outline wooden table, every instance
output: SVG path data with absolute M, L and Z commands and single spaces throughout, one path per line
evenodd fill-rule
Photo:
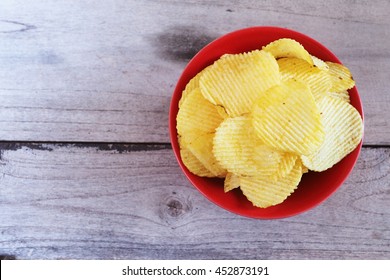
M 390 37 L 389 1 L 259 1 L 196 1 L 156 0 L 130 1 L 120 0 L 102 1 L 54 0 L 32 1 L 2 0 L 0 6 L 0 250 L 1 258 L 32 259 L 328 259 L 390 259 Z M 356 167 L 347 181 L 333 196 L 318 207 L 298 216 L 277 220 L 256 220 L 235 215 L 212 204 L 191 185 L 182 173 L 173 154 L 168 137 L 168 113 L 171 96 L 178 78 L 189 59 L 204 45 L 222 34 L 241 28 L 260 25 L 270 25 L 290 28 L 309 35 L 330 48 L 353 72 L 365 111 L 365 133 L 364 146 Z

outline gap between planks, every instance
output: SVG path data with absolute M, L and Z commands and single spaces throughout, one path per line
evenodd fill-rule
M 53 146 L 62 147 L 67 147 L 67 146 L 83 148 L 95 148 L 102 151 L 106 151 L 115 150 L 119 152 L 147 151 L 171 149 L 171 144 L 169 143 L 143 142 L 145 143 L 121 142 L 115 142 L 111 143 L 105 142 L 73 142 L 35 141 L 0 141 L 0 151 L 5 150 L 16 150 L 25 147 L 33 149 L 44 150 L 52 151 Z
M 146 151 L 160 150 L 167 149 L 172 149 L 171 143 L 151 142 L 94 142 L 74 141 L 70 142 L 56 141 L 0 141 L 0 150 L 16 150 L 25 147 L 33 149 L 44 150 L 52 151 L 52 146 L 64 147 L 69 146 L 83 148 L 97 148 L 98 150 L 105 151 L 116 150 L 119 152 Z M 370 144 L 367 145 L 363 144 L 362 148 L 379 148 L 390 148 L 390 145 L 384 145 L 380 144 L 376 145 Z

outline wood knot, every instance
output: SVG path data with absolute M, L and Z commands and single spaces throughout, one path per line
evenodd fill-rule
M 191 59 L 196 53 L 206 45 L 215 39 L 218 36 L 206 33 L 207 29 L 199 27 L 189 26 L 174 26 L 163 32 L 158 34 L 151 40 L 153 45 L 158 53 L 158 55 L 166 59 L 173 61 L 187 61 Z
M 183 205 L 180 201 L 173 199 L 167 203 L 167 208 L 168 206 L 167 212 L 170 216 L 175 217 L 176 217 L 180 216 L 183 212 Z
M 192 208 L 191 203 L 189 200 L 179 196 L 175 193 L 173 194 L 175 195 L 170 195 L 163 200 L 160 207 L 160 216 L 161 218 L 166 220 L 170 220 L 174 219 L 175 220 L 180 218 L 192 211 Z

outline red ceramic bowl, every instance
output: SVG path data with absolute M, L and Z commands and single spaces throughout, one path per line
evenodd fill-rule
M 231 212 L 248 217 L 266 219 L 283 218 L 298 214 L 313 208 L 333 194 L 344 182 L 352 170 L 360 153 L 362 141 L 354 151 L 333 167 L 323 172 L 309 172 L 303 176 L 297 190 L 282 203 L 265 209 L 254 207 L 238 189 L 224 193 L 222 179 L 213 179 L 200 177 L 193 174 L 187 169 L 181 160 L 176 127 L 176 118 L 178 111 L 178 105 L 182 92 L 189 80 L 204 68 L 212 63 L 225 53 L 239 53 L 258 49 L 275 40 L 282 38 L 292 38 L 299 42 L 312 54 L 326 61 L 341 63 L 334 54 L 320 43 L 305 35 L 292 30 L 276 27 L 252 27 L 227 34 L 217 39 L 206 46 L 195 55 L 185 68 L 177 84 L 172 97 L 169 115 L 169 122 L 170 138 L 173 150 L 181 168 L 189 180 L 204 196 L 217 205 Z M 356 87 L 349 91 L 351 103 L 363 117 L 362 105 Z

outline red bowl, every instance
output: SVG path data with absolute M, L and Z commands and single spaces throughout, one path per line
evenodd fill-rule
M 238 189 L 224 193 L 222 179 L 216 179 L 200 177 L 193 174 L 188 170 L 181 160 L 176 127 L 176 118 L 178 111 L 178 104 L 185 86 L 192 77 L 226 53 L 239 53 L 258 49 L 275 40 L 282 38 L 291 38 L 301 43 L 308 52 L 326 61 L 341 63 L 333 53 L 317 41 L 305 35 L 292 30 L 276 27 L 251 27 L 227 34 L 210 43 L 197 53 L 185 68 L 177 84 L 172 97 L 169 115 L 169 121 L 170 139 L 174 153 L 182 170 L 189 180 L 204 196 L 217 205 L 231 212 L 247 217 L 265 219 L 284 218 L 304 212 L 318 205 L 335 192 L 344 182 L 352 170 L 358 158 L 362 145 L 361 141 L 356 149 L 336 165 L 324 172 L 309 172 L 303 175 L 302 179 L 296 191 L 281 204 L 266 208 L 254 207 Z M 359 112 L 363 119 L 363 108 L 356 87 L 349 90 L 351 103 Z

